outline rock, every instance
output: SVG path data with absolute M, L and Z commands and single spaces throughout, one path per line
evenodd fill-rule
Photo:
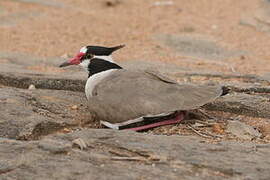
M 267 73 L 261 76 L 260 77 L 261 79 L 266 81 L 270 83 L 270 73 Z
M 217 99 L 213 102 L 206 105 L 204 107 L 209 110 L 215 110 L 229 112 L 239 114 L 256 117 L 269 118 L 270 116 L 270 103 L 268 97 L 265 97 L 257 95 L 252 95 L 240 93 L 233 93 L 221 97 Z
M 65 143 L 49 140 L 45 140 L 40 142 L 39 143 L 38 147 L 41 149 L 45 151 L 48 151 L 54 154 L 67 153 L 71 150 L 71 144 L 63 144 Z
M 5 87 L 0 87 L 0 113 L 1 117 L 0 122 L 0 137 L 3 137 L 19 139 L 37 139 L 41 136 L 56 132 L 67 127 L 78 126 L 79 124 L 83 124 L 84 118 L 87 122 L 91 121 L 91 116 L 84 110 L 88 109 L 86 104 L 76 111 L 71 111 L 70 108 L 73 104 L 78 104 L 86 102 L 84 93 L 67 91 L 57 91 L 36 89 L 35 91 Z
M 32 3 L 42 5 L 56 7 L 60 8 L 58 7 L 62 7 L 64 6 L 63 2 L 61 2 L 53 0 L 45 0 L 47 1 L 39 0 L 13 0 L 16 1 L 24 3 Z
M 270 2 L 267 0 L 261 0 L 260 2 L 260 6 L 253 14 L 252 12 L 252 16 L 249 15 L 243 16 L 239 23 L 241 25 L 248 26 L 254 28 L 258 31 L 265 32 L 270 32 L 270 20 L 269 22 L 270 14 Z
M 219 45 L 214 41 L 209 38 L 197 35 L 171 35 L 160 34 L 154 37 L 154 38 L 161 42 L 163 44 L 171 48 L 177 53 L 181 55 L 188 56 L 198 59 L 219 60 L 223 60 L 231 57 L 244 55 L 245 53 L 244 51 L 234 50 L 229 50 Z
M 255 79 L 250 79 L 251 82 L 249 83 L 236 82 L 234 83 L 222 83 L 223 87 L 227 88 L 229 91 L 234 92 L 242 93 L 253 94 L 258 94 L 262 96 L 263 95 L 268 95 L 266 94 L 270 93 L 270 89 L 269 86 L 261 85 L 263 84 L 259 83 L 260 79 L 256 84 L 256 81 Z M 252 81 L 255 81 L 255 82 L 252 83 Z
M 11 171 L 16 168 L 13 164 L 12 166 L 8 161 L 0 161 L 0 175 L 6 173 L 10 172 Z
M 87 78 L 87 75 L 81 68 L 77 67 L 62 69 L 57 66 L 64 61 L 60 58 L 44 58 L 32 56 L 26 54 L 18 53 L 0 52 L 0 58 L 7 59 L 7 62 L 1 63 L 0 70 L 0 84 L 10 86 L 21 88 L 28 88 L 32 84 L 36 86 L 36 88 L 43 89 L 54 89 L 65 90 L 80 91 L 84 91 L 85 82 Z M 23 61 L 20 60 L 23 59 Z
M 254 139 L 255 138 L 259 138 L 261 135 L 261 133 L 260 133 L 251 126 L 248 125 L 238 121 L 228 121 L 227 128 L 227 132 L 229 132 L 236 136 L 237 137 L 241 139 L 250 140 Z
M 48 89 L 65 90 L 78 91 L 83 92 L 84 90 L 85 82 L 87 81 L 83 80 L 76 79 L 75 80 L 76 76 L 72 77 L 68 77 L 64 78 L 63 76 L 59 75 L 59 78 L 58 76 L 48 75 L 42 75 L 36 76 L 36 74 L 31 74 L 9 73 L 1 73 L 0 71 L 0 84 L 7 86 L 11 86 L 14 87 L 27 89 L 31 84 L 35 84 L 35 87 L 39 89 Z
M 228 141 L 217 143 L 206 143 L 203 139 L 189 136 L 164 136 L 143 134 L 127 131 L 121 131 L 89 129 L 73 133 L 49 136 L 44 139 L 37 141 L 11 141 L 4 138 L 0 139 L 0 156 L 6 170 L 1 170 L 1 179 L 6 180 L 14 179 L 14 177 L 31 180 L 38 179 L 74 179 L 175 179 L 184 178 L 182 179 L 196 180 L 250 179 L 269 179 L 270 148 L 264 144 L 245 143 Z M 88 146 L 83 152 L 76 147 L 68 148 L 67 153 L 52 153 L 59 151 L 47 146 L 53 146 L 57 149 L 63 145 L 71 144 L 74 139 L 82 138 Z

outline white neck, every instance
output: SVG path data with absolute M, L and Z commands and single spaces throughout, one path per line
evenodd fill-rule
M 88 100 L 93 96 L 93 91 L 97 84 L 101 82 L 104 78 L 108 77 L 112 72 L 118 70 L 116 69 L 109 69 L 111 70 L 104 71 L 93 75 L 89 77 L 86 83 L 85 89 L 85 93 Z
M 82 68 L 88 72 L 88 66 L 90 62 L 90 59 L 86 59 L 79 64 L 81 67 L 84 67 Z

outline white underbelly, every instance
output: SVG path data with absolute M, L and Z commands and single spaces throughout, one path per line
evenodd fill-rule
M 97 84 L 99 83 L 105 78 L 111 74 L 109 73 L 113 73 L 111 72 L 118 70 L 116 69 L 112 69 L 110 70 L 104 71 L 93 75 L 89 77 L 86 83 L 85 88 L 85 93 L 88 100 L 89 100 L 89 98 L 93 96 L 93 91 Z

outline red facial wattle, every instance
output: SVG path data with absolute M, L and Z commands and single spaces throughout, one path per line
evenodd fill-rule
M 79 52 L 77 55 L 69 60 L 67 61 L 72 65 L 76 65 L 81 63 L 81 59 L 85 54 L 86 53 Z
M 63 67 L 71 65 L 77 65 L 81 63 L 81 61 L 82 57 L 86 54 L 82 52 L 80 52 L 72 58 L 65 62 L 60 65 L 60 67 Z

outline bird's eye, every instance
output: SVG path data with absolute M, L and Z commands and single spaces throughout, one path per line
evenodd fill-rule
M 82 58 L 81 60 L 83 61 L 87 59 L 90 59 L 94 56 L 91 54 L 85 54 Z
M 86 59 L 90 59 L 94 56 L 92 54 L 86 54 Z

